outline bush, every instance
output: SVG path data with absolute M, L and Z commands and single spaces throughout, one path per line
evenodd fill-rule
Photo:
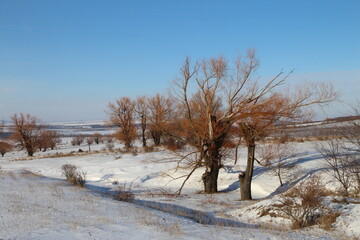
M 107 142 L 106 145 L 106 149 L 107 147 L 108 151 L 113 152 L 114 150 L 114 143 L 112 142 Z
M 71 145 L 74 146 L 79 146 L 83 143 L 85 138 L 83 138 L 85 137 L 81 135 L 77 135 L 73 137 L 71 141 Z
M 181 142 L 171 137 L 167 137 L 163 143 L 164 146 L 170 151 L 174 151 L 181 150 L 184 146 L 185 145 Z
M 144 152 L 147 153 L 154 152 L 155 151 L 155 147 L 153 146 L 147 146 L 143 147 Z
M 114 198 L 116 200 L 120 201 L 131 202 L 135 197 L 135 196 L 131 191 L 131 183 L 129 187 L 126 187 L 126 183 L 122 184 L 124 185 L 119 185 L 115 191 Z
M 338 216 L 329 209 L 323 205 L 323 200 L 325 193 L 325 187 L 320 178 L 315 176 L 311 176 L 308 181 L 300 183 L 300 184 L 289 191 L 288 193 L 281 195 L 281 199 L 279 200 L 278 204 L 273 205 L 274 207 L 283 217 L 288 218 L 292 221 L 291 229 L 297 229 L 302 228 L 316 224 L 321 224 L 327 226 L 324 228 L 329 228 L 334 221 L 334 216 Z
M 10 143 L 4 142 L 0 142 L 0 153 L 3 158 L 4 156 L 7 152 L 8 152 L 12 151 L 13 147 Z
M 330 213 L 326 213 L 320 216 L 317 222 L 320 228 L 324 229 L 325 230 L 330 230 L 332 226 L 332 224 L 336 222 L 337 217 L 341 215 L 340 214 L 339 212 L 328 212 Z
M 83 171 L 79 170 L 77 166 L 75 165 L 69 164 L 65 164 L 61 166 L 62 174 L 63 174 L 68 182 L 77 186 L 84 187 L 85 187 L 86 178 L 86 174 Z

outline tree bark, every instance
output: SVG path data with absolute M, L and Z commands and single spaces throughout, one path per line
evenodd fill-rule
M 147 146 L 146 135 L 145 136 L 146 128 L 146 117 L 142 115 L 141 118 L 142 134 L 142 141 L 143 147 L 146 147 Z
M 151 133 L 154 143 L 155 146 L 160 146 L 161 140 L 161 133 L 157 131 L 152 131 Z
M 251 183 L 253 175 L 253 170 L 255 158 L 255 142 L 253 139 L 248 145 L 248 154 L 246 171 L 240 174 L 239 173 L 240 187 L 241 200 L 250 200 L 252 199 L 251 190 Z
M 142 133 L 142 143 L 143 147 L 146 147 L 147 145 L 146 136 L 145 135 L 145 131 L 143 128 Z
M 218 176 L 220 167 L 220 160 L 219 149 L 216 145 L 208 148 L 207 152 L 205 156 L 205 162 L 206 170 L 204 174 L 203 173 L 202 178 L 204 185 L 204 192 L 207 193 L 214 193 L 218 192 L 217 183 Z
M 125 144 L 125 148 L 127 149 L 131 149 L 132 145 L 131 146 L 131 141 L 126 141 Z

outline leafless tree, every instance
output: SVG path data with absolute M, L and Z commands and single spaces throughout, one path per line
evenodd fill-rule
M 323 156 L 324 162 L 327 168 L 326 173 L 333 177 L 337 182 L 341 184 L 342 188 L 341 192 L 346 196 L 350 195 L 349 194 L 349 190 L 353 183 L 354 177 L 350 172 L 350 168 L 353 164 L 354 159 L 348 154 L 346 149 L 340 139 L 328 139 L 328 140 L 316 146 L 317 149 L 321 154 Z
M 134 141 L 137 135 L 136 131 L 136 127 L 134 121 L 135 102 L 129 98 L 125 97 L 118 99 L 115 104 L 110 103 L 109 108 L 110 122 L 120 128 L 115 135 L 117 139 L 124 143 L 126 148 L 131 148 Z
M 71 141 L 71 145 L 74 146 L 79 146 L 84 142 L 85 138 L 83 135 L 77 135 L 73 137 Z
M 43 129 L 43 125 L 41 125 L 39 119 L 29 114 L 20 113 L 19 115 L 16 114 L 11 117 L 14 125 L 13 129 L 14 133 L 13 133 L 12 137 L 17 143 L 19 147 L 26 150 L 29 156 L 33 156 L 33 155 L 37 148 L 41 131 Z
M 229 135 L 230 130 L 235 123 L 239 124 L 241 133 L 248 147 L 248 158 L 246 171 L 240 176 L 241 186 L 241 196 L 242 200 L 251 199 L 251 183 L 255 158 L 255 142 L 264 134 L 264 130 L 285 116 L 287 118 L 298 116 L 300 109 L 317 103 L 325 103 L 332 100 L 334 96 L 332 89 L 325 85 L 304 87 L 291 94 L 287 95 L 274 92 L 274 89 L 283 84 L 289 75 L 281 72 L 261 88 L 253 76 L 258 64 L 254 50 L 248 50 L 245 60 L 238 58 L 232 70 L 226 60 L 222 57 L 215 58 L 196 63 L 192 65 L 188 57 L 180 70 L 180 76 L 175 83 L 172 94 L 176 97 L 179 108 L 177 112 L 179 126 L 166 133 L 177 137 L 196 148 L 199 153 L 199 161 L 193 167 L 205 166 L 205 172 L 202 177 L 206 194 L 217 192 L 217 182 L 219 170 L 222 166 L 221 150 Z
M 97 145 L 103 141 L 103 136 L 99 133 L 94 133 L 92 137 L 94 140 L 94 141 Z
M 173 104 L 170 98 L 166 97 L 163 95 L 158 94 L 153 97 L 151 97 L 148 101 L 148 106 L 150 126 L 150 132 L 153 139 L 154 143 L 155 146 L 159 146 L 161 143 L 161 139 L 164 133 L 164 130 L 172 117 L 173 108 Z
M 56 145 L 61 143 L 61 140 L 59 135 L 56 131 L 48 130 L 43 130 L 40 132 L 39 143 L 38 147 L 41 152 L 42 148 L 45 152 L 49 147 L 53 151 L 56 146 Z
M 108 143 L 113 143 L 114 141 L 114 136 L 112 135 L 106 135 L 105 138 L 105 142 Z
M 139 120 L 140 120 L 141 125 L 141 138 L 143 147 L 146 147 L 147 145 L 146 133 L 147 127 L 148 108 L 147 103 L 147 98 L 144 96 L 140 96 L 142 97 L 137 97 L 136 101 L 135 110 L 136 113 Z
M 245 94 L 240 93 L 243 89 L 252 72 L 257 66 L 253 53 L 249 51 L 247 63 L 237 65 L 237 74 L 233 75 L 230 73 L 228 64 L 223 57 L 213 58 L 209 60 L 205 60 L 192 66 L 188 57 L 180 70 L 180 76 L 175 83 L 173 94 L 177 98 L 180 109 L 178 115 L 182 112 L 182 117 L 179 126 L 173 134 L 195 147 L 200 154 L 197 162 L 194 168 L 204 165 L 206 169 L 202 177 L 204 184 L 204 189 L 206 193 L 212 193 L 217 192 L 217 182 L 219 170 L 222 166 L 222 161 L 221 150 L 231 128 L 234 123 L 239 117 L 243 102 L 251 101 L 255 94 Z M 191 88 L 196 89 L 194 95 L 190 95 Z M 241 70 L 245 74 L 240 74 Z
M 334 138 L 327 136 L 325 141 L 316 145 L 316 149 L 320 152 L 323 157 L 325 165 L 327 166 L 326 172 L 336 180 L 341 185 L 342 193 L 347 196 L 352 192 L 356 194 L 360 194 L 360 127 L 359 120 L 355 120 L 341 131 L 342 138 Z M 359 106 L 354 108 L 355 115 L 360 117 L 360 103 Z
M 7 152 L 8 152 L 12 151 L 13 147 L 10 143 L 6 142 L 0 142 L 0 153 L 2 156 L 3 158 L 4 156 Z
M 264 90 L 255 89 L 255 91 L 260 92 L 258 97 L 253 101 L 248 104 L 245 108 L 245 113 L 242 118 L 239 119 L 240 130 L 247 146 L 248 152 L 246 170 L 239 175 L 240 184 L 241 200 L 247 200 L 252 199 L 251 192 L 251 186 L 254 164 L 256 159 L 255 154 L 256 142 L 268 135 L 272 130 L 275 124 L 279 124 L 283 120 L 288 120 L 299 119 L 309 114 L 309 107 L 316 104 L 326 104 L 336 99 L 336 94 L 330 85 L 310 83 L 308 84 L 304 84 L 300 87 L 295 88 L 294 91 L 285 93 L 276 92 L 272 91 L 275 87 L 284 82 L 287 76 L 272 87 L 265 86 Z M 279 75 L 277 75 L 269 84 L 275 80 Z
M 259 156 L 263 165 L 267 167 L 277 176 L 279 180 L 280 186 L 283 186 L 283 180 L 288 177 L 292 170 L 296 165 L 288 160 L 296 155 L 295 151 L 295 147 L 289 143 L 283 143 L 275 142 L 277 143 L 272 143 L 264 145 L 259 148 Z
M 87 143 L 89 148 L 89 152 L 91 151 L 91 147 L 90 149 L 91 144 L 95 143 L 94 142 L 94 138 L 92 137 L 87 137 L 86 140 Z

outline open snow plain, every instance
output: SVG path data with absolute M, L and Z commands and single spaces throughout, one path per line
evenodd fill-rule
M 220 194 L 202 194 L 201 174 L 205 171 L 201 168 L 195 171 L 186 184 L 180 196 L 173 193 L 180 188 L 184 178 L 180 178 L 192 169 L 184 168 L 177 168 L 178 155 L 160 148 L 153 152 L 143 153 L 139 147 L 136 152 L 122 153 L 118 151 L 105 151 L 105 144 L 92 144 L 90 153 L 86 144 L 74 147 L 70 145 L 71 137 L 64 137 L 57 149 L 44 152 L 37 152 L 34 157 L 26 157 L 25 152 L 10 152 L 0 159 L 0 239 L 352 239 L 360 236 L 360 204 L 350 203 L 346 205 L 336 206 L 342 214 L 337 220 L 332 231 L 327 231 L 314 227 L 298 231 L 288 231 L 290 224 L 288 220 L 269 216 L 260 217 L 258 205 L 264 206 L 275 197 L 279 186 L 278 179 L 264 167 L 256 166 L 254 176 L 252 190 L 255 201 L 240 202 L 238 175 L 239 171 L 245 168 L 246 149 L 241 149 L 239 163 L 235 166 L 230 158 L 220 172 L 218 181 Z M 311 173 L 319 173 L 323 167 L 321 163 L 321 156 L 314 150 L 313 143 L 296 143 L 298 155 L 292 159 L 299 167 L 299 171 L 293 173 L 295 178 L 305 178 Z M 75 164 L 86 173 L 86 189 L 75 187 L 66 182 L 60 168 L 64 164 Z M 136 204 L 116 201 L 108 194 L 120 188 L 130 190 L 134 195 Z M 81 124 L 82 134 L 92 133 L 100 129 L 84 129 Z M 121 149 L 123 145 L 116 143 L 114 149 Z M 84 152 L 78 153 L 80 147 Z M 163 210 L 155 210 L 151 207 Z M 183 217 L 177 215 L 188 215 Z

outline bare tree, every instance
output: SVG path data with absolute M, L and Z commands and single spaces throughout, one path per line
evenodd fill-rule
M 85 138 L 83 135 L 77 135 L 73 137 L 71 141 L 71 145 L 74 146 L 79 146 L 84 142 Z
M 95 143 L 94 142 L 94 138 L 92 137 L 87 137 L 86 140 L 87 143 L 89 148 L 89 152 L 91 151 L 91 147 L 90 149 L 91 144 Z
M 94 141 L 97 145 L 103 141 L 103 136 L 99 133 L 94 133 L 92 137 L 94 140 Z
M 274 92 L 274 89 L 283 84 L 289 75 L 281 72 L 261 88 L 253 76 L 258 64 L 254 51 L 249 50 L 245 60 L 239 58 L 232 69 L 223 57 L 215 58 L 191 65 L 188 57 L 180 70 L 180 76 L 175 83 L 173 93 L 177 100 L 178 109 L 177 113 L 179 126 L 168 130 L 168 134 L 178 137 L 195 148 L 199 154 L 199 160 L 193 167 L 205 166 L 205 172 L 202 177 L 206 194 L 217 192 L 217 182 L 219 170 L 222 166 L 221 150 L 234 123 L 238 123 L 241 133 L 248 147 L 248 158 L 246 171 L 240 177 L 242 199 L 251 199 L 251 183 L 255 158 L 255 142 L 262 137 L 267 129 L 282 118 L 291 118 L 299 115 L 300 108 L 319 103 L 325 103 L 333 99 L 334 95 L 330 87 L 323 85 L 297 89 L 297 92 L 287 95 Z M 194 92 L 191 96 L 189 90 Z
M 147 104 L 147 100 L 145 96 L 140 96 L 142 97 L 137 97 L 136 101 L 135 110 L 136 113 L 139 120 L 140 120 L 141 125 L 141 138 L 143 147 L 146 147 L 147 145 L 146 133 L 147 127 L 148 108 Z
M 17 143 L 21 148 L 27 150 L 28 156 L 32 156 L 36 150 L 38 146 L 40 134 L 43 127 L 40 123 L 39 119 L 29 114 L 20 113 L 19 115 L 16 114 L 11 117 L 14 125 L 13 130 L 14 132 L 12 137 Z
M 309 107 L 316 104 L 325 104 L 333 101 L 336 97 L 336 93 L 334 93 L 331 85 L 319 84 L 311 83 L 302 85 L 301 87 L 295 88 L 293 92 L 282 93 L 271 91 L 286 80 L 287 76 L 286 76 L 273 86 L 269 85 L 274 82 L 281 74 L 276 76 L 262 89 L 255 89 L 259 94 L 254 100 L 244 107 L 245 113 L 242 118 L 239 119 L 240 130 L 248 148 L 247 163 L 245 171 L 239 174 L 241 198 L 243 200 L 248 200 L 252 199 L 251 192 L 251 183 L 253 175 L 254 162 L 256 161 L 255 152 L 256 142 L 268 135 L 273 129 L 275 124 L 280 124 L 284 120 L 298 119 L 308 115 Z
M 342 193 L 347 196 L 353 193 L 357 194 L 360 193 L 360 127 L 359 120 L 354 120 L 341 131 L 337 131 L 341 133 L 341 139 L 335 139 L 329 136 L 327 136 L 325 141 L 316 145 L 316 149 L 320 152 L 323 157 L 325 165 L 327 166 L 326 172 L 336 180 L 341 185 Z M 360 116 L 360 102 L 357 107 L 354 107 L 355 116 Z
M 110 103 L 109 108 L 110 122 L 119 128 L 115 136 L 119 140 L 124 143 L 126 148 L 131 148 L 133 142 L 136 138 L 137 134 L 136 131 L 136 127 L 134 121 L 135 102 L 128 98 L 124 97 L 117 100 L 115 104 Z
M 327 168 L 325 171 L 327 173 L 335 179 L 341 185 L 342 191 L 345 196 L 349 196 L 349 190 L 352 185 L 354 176 L 349 171 L 351 166 L 354 159 L 349 155 L 344 147 L 343 143 L 338 139 L 329 139 L 322 144 L 318 144 L 316 147 L 323 157 L 323 160 Z
M 171 118 L 172 116 L 173 108 L 173 104 L 171 100 L 171 99 L 159 94 L 158 94 L 153 97 L 151 97 L 148 101 L 149 118 L 150 124 L 150 132 L 153 139 L 154 143 L 155 146 L 159 146 L 161 143 L 161 139 L 164 133 L 164 129 L 166 129 L 167 124 Z
M 279 180 L 280 186 L 283 186 L 283 180 L 288 177 L 292 170 L 296 165 L 288 160 L 296 155 L 295 152 L 294 146 L 288 143 L 283 143 L 276 142 L 278 143 L 268 144 L 264 145 L 259 148 L 259 156 L 263 165 L 267 167 L 277 176 Z
M 106 147 L 109 151 L 113 151 L 114 147 L 114 139 L 113 135 L 109 135 L 105 136 Z
M 253 97 L 251 94 L 244 94 L 240 93 L 252 72 L 257 66 L 253 53 L 249 52 L 247 62 L 237 68 L 238 72 L 242 69 L 246 74 L 237 73 L 236 78 L 231 77 L 226 60 L 222 57 L 205 60 L 192 66 L 188 57 L 180 70 L 180 77 L 175 83 L 174 94 L 177 98 L 180 109 L 178 115 L 182 112 L 182 119 L 177 130 L 179 131 L 172 133 L 194 147 L 200 153 L 198 160 L 194 165 L 194 169 L 203 165 L 205 166 L 205 172 L 202 177 L 204 184 L 204 189 L 206 193 L 213 193 L 218 191 L 217 186 L 217 182 L 219 170 L 222 166 L 222 161 L 221 150 L 233 123 L 239 118 L 241 105 Z M 190 97 L 189 92 L 191 87 L 197 89 L 194 94 Z
M 2 156 L 3 158 L 4 156 L 7 152 L 8 152 L 12 151 L 13 147 L 10 143 L 6 142 L 0 142 L 0 153 Z
M 45 152 L 49 147 L 53 151 L 57 144 L 61 143 L 61 140 L 59 135 L 56 131 L 48 130 L 43 130 L 40 132 L 39 143 L 38 147 L 41 152 L 42 148 Z

